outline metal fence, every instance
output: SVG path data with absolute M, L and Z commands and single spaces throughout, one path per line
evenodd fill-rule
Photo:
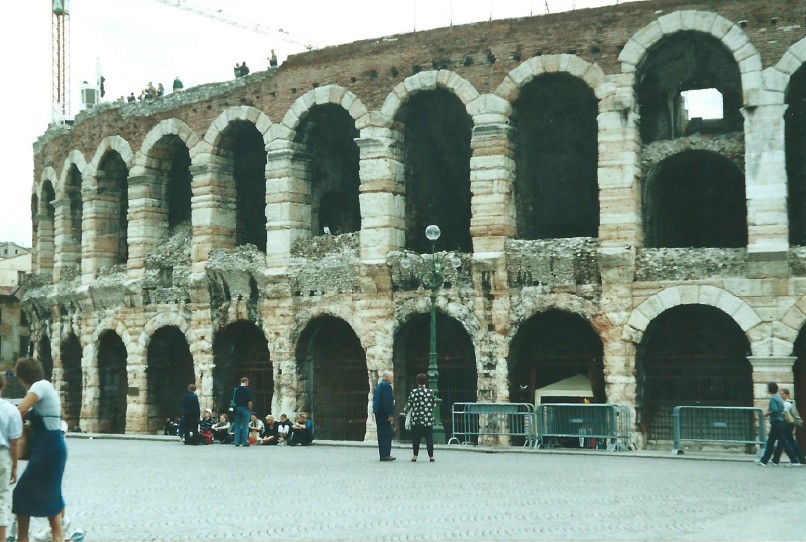
M 759 456 L 763 454 L 766 442 L 766 426 L 762 409 L 751 407 L 716 407 L 694 406 L 676 406 L 673 411 L 673 447 L 672 454 L 682 454 L 681 441 L 710 443 L 755 445 Z
M 525 446 L 533 447 L 536 443 L 537 437 L 534 422 L 534 405 L 527 403 L 454 403 L 452 409 L 452 435 L 448 443 L 458 443 L 468 445 L 477 445 L 481 437 L 505 436 L 509 437 L 522 438 Z
M 563 441 L 568 442 L 579 438 L 579 448 L 606 449 L 610 451 L 627 450 L 632 447 L 630 434 L 631 428 L 630 410 L 627 406 L 611 404 L 541 404 L 536 407 L 537 430 L 538 436 L 536 446 L 540 448 L 560 447 Z

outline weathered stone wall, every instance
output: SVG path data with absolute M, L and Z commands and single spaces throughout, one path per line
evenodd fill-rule
M 410 322 L 429 311 L 428 291 L 421 284 L 434 261 L 406 250 L 406 105 L 413 96 L 439 89 L 455 96 L 472 122 L 469 174 L 472 252 L 459 253 L 456 269 L 438 243 L 445 282 L 435 299 L 438 312 L 459 323 L 473 347 L 478 400 L 510 400 L 511 344 L 531 318 L 552 309 L 570 313 L 588 322 L 602 343 L 606 401 L 637 407 L 636 352 L 653 320 L 666 311 L 690 304 L 714 307 L 732 319 L 750 343 L 754 401 L 763 406 L 766 380 L 795 384 L 793 347 L 806 319 L 806 256 L 787 240 L 785 144 L 782 130 L 787 82 L 806 61 L 802 6 L 796 0 L 657 0 L 554 15 L 475 24 L 359 42 L 298 55 L 276 69 L 228 82 L 201 86 L 145 103 L 105 105 L 79 116 L 71 127 L 51 127 L 35 145 L 34 187 L 38 277 L 28 284 L 24 299 L 36 340 L 51 337 L 57 384 L 62 374 L 59 343 L 68 331 L 80 338 L 85 388 L 81 397 L 82 427 L 98 428 L 99 344 L 101 333 L 111 330 L 123 340 L 127 354 L 127 431 L 140 432 L 157 407 L 147 393 L 147 347 L 155 330 L 175 325 L 188 341 L 202 402 L 215 403 L 213 344 L 217 332 L 236 322 L 252 322 L 268 343 L 274 386 L 271 410 L 293 412 L 302 407 L 297 349 L 306 329 L 324 317 L 341 319 L 353 330 L 366 355 L 367 381 L 371 383 L 401 355 L 395 341 Z M 597 99 L 599 222 L 597 238 L 521 239 L 517 233 L 513 117 L 521 89 L 545 74 L 562 74 L 582 80 Z M 642 144 L 635 86 L 646 58 L 664 38 L 684 31 L 708 34 L 732 57 L 741 72 L 744 131 L 684 137 Z M 748 246 L 740 248 L 645 248 L 642 193 L 657 163 L 692 150 L 704 150 L 730 161 L 746 178 Z M 338 235 L 318 235 L 311 227 L 313 169 L 305 117 L 320 105 L 346 110 L 358 131 L 361 231 Z M 238 158 L 233 126 L 251 126 L 266 148 L 266 251 L 235 243 Z M 169 233 L 164 223 L 169 205 L 161 195 L 172 158 L 163 138 L 181 141 L 190 154 L 192 224 Z M 103 187 L 102 158 L 115 151 L 128 171 L 128 232 L 113 232 L 117 210 Z M 82 175 L 82 247 L 67 230 L 66 173 L 74 164 Z M 129 240 L 127 264 L 111 264 L 117 235 Z M 51 218 L 41 200 L 49 183 L 59 202 Z M 80 252 L 80 268 L 60 256 Z M 369 414 L 365 438 L 373 438 L 374 425 Z M 641 445 L 644 435 L 636 425 L 636 438 Z

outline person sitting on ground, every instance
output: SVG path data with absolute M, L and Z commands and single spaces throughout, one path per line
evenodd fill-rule
M 263 422 L 259 419 L 255 413 L 252 413 L 250 419 L 249 426 L 248 424 L 249 432 L 248 439 L 250 444 L 255 444 L 263 437 L 264 426 Z
M 219 418 L 219 422 L 213 424 L 212 429 L 214 440 L 214 442 L 227 443 L 230 441 L 230 429 L 231 425 L 229 421 L 228 416 L 224 413 L 222 413 Z
M 159 96 L 163 96 L 165 92 L 165 91 L 164 87 L 162 83 L 158 83 L 158 85 L 156 91 L 156 95 Z
M 313 425 L 306 412 L 300 412 L 295 422 L 291 427 L 291 434 L 289 438 L 289 445 L 296 446 L 296 445 L 307 446 L 312 444 L 313 436 Z
M 290 433 L 292 423 L 288 418 L 286 414 L 282 413 L 280 416 L 278 423 L 278 427 L 279 443 L 284 443 L 288 440 Z
M 272 414 L 266 416 L 266 421 L 263 434 L 261 438 L 257 440 L 257 444 L 262 445 L 276 445 L 280 442 L 279 431 L 279 425 L 275 420 Z
M 135 98 L 134 92 L 131 92 L 127 99 L 128 102 L 131 103 L 136 101 L 136 96 Z
M 144 91 L 145 95 L 145 99 L 149 100 L 155 98 L 156 96 L 156 90 L 152 82 L 149 82 L 145 90 Z
M 178 435 L 179 426 L 179 422 L 171 418 L 166 418 L 164 426 L 163 435 L 176 436 Z
M 199 423 L 199 434 L 204 444 L 212 444 L 213 438 L 212 428 L 214 424 L 214 421 L 212 417 L 212 412 L 210 408 L 205 408 L 203 412 L 202 417 Z

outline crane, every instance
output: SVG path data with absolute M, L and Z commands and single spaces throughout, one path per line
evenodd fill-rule
M 280 29 L 273 29 L 260 25 L 236 19 L 224 14 L 222 10 L 212 10 L 206 7 L 203 7 L 188 0 L 154 0 L 160 3 L 177 8 L 205 17 L 227 24 L 260 34 L 278 37 L 282 40 L 295 45 L 302 47 L 306 50 L 312 50 L 316 48 L 312 43 L 297 40 L 291 37 L 287 32 Z

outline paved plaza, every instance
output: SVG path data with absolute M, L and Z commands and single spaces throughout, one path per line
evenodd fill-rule
M 702 461 L 659 453 L 617 452 L 480 451 L 451 448 L 436 450 L 437 462 L 410 462 L 410 448 L 394 448 L 395 463 L 378 462 L 376 447 L 368 444 L 343 445 L 318 443 L 311 447 L 182 446 L 175 440 L 101 439 L 69 438 L 64 490 L 68 513 L 75 526 L 87 529 L 86 541 L 201 540 L 739 540 L 806 540 L 806 468 L 759 467 L 747 456 Z

